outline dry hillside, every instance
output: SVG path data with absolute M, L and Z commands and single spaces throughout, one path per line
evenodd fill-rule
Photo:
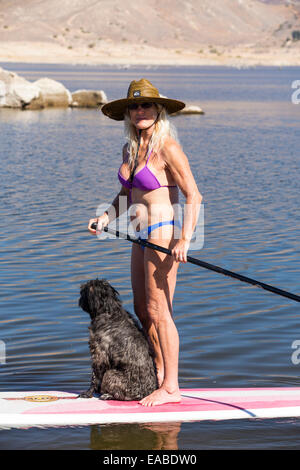
M 188 50 L 198 52 L 206 48 L 219 48 L 219 50 L 240 47 L 256 48 L 260 47 L 277 48 L 287 46 L 298 48 L 300 41 L 291 41 L 293 31 L 300 30 L 300 0 L 149 0 L 145 3 L 134 0 L 10 0 L 0 0 L 0 60 L 5 59 L 5 51 L 20 50 L 21 45 L 28 48 L 43 44 L 45 56 L 48 48 L 51 52 L 64 50 L 73 55 L 95 55 L 96 51 L 110 56 L 109 49 L 118 46 L 121 51 L 130 49 L 132 54 L 141 47 L 148 48 L 171 49 L 183 52 Z

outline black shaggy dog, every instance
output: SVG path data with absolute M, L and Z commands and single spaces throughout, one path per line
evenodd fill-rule
M 89 398 L 96 392 L 101 394 L 100 399 L 129 400 L 139 400 L 150 394 L 158 387 L 153 355 L 150 350 L 149 344 L 143 331 L 129 313 L 123 308 L 117 291 L 104 279 L 99 279 L 89 281 L 81 286 L 79 304 L 82 309 L 90 314 L 91 319 L 89 344 L 92 361 L 92 375 L 90 387 L 86 392 L 81 393 L 80 397 Z

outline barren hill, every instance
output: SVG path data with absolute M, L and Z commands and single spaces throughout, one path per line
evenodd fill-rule
M 135 0 L 10 0 L 0 0 L 0 61 L 11 44 L 20 51 L 21 44 L 47 44 L 50 51 L 65 49 L 70 54 L 83 54 L 83 48 L 90 54 L 100 51 L 109 55 L 108 49 L 116 45 L 124 49 L 130 48 L 133 54 L 143 46 L 144 48 L 175 49 L 197 51 L 204 47 L 218 47 L 229 48 L 241 46 L 254 47 L 284 47 L 292 37 L 292 32 L 300 29 L 300 0 L 150 0 L 142 2 Z

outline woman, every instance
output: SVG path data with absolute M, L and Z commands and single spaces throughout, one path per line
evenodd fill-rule
M 178 382 L 179 337 L 172 315 L 172 305 L 179 262 L 186 262 L 189 245 L 196 223 L 202 197 L 199 192 L 189 166 L 187 158 L 176 140 L 176 135 L 166 115 L 181 110 L 186 105 L 179 101 L 160 97 L 158 90 L 146 79 L 131 82 L 128 91 L 127 98 L 111 102 L 102 107 L 103 113 L 114 120 L 125 120 L 125 132 L 128 142 L 123 149 L 123 161 L 119 170 L 119 178 L 122 188 L 109 209 L 102 215 L 89 221 L 88 229 L 92 234 L 100 233 L 106 225 L 121 214 L 120 196 L 126 196 L 130 209 L 135 208 L 131 216 L 139 236 L 171 250 L 172 256 L 167 255 L 136 244 L 132 244 L 131 273 L 135 312 L 148 336 L 154 350 L 159 388 L 139 402 L 145 406 L 152 406 L 181 400 Z M 175 236 L 178 223 L 175 208 L 178 203 L 178 187 L 185 197 L 185 209 L 180 236 Z M 97 232 L 90 226 L 97 221 Z

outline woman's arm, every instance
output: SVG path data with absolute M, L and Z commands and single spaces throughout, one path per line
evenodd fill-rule
M 166 165 L 174 180 L 185 197 L 185 203 L 181 239 L 178 240 L 172 251 L 173 255 L 177 261 L 182 261 L 186 262 L 187 251 L 197 222 L 202 198 L 197 186 L 189 165 L 188 159 L 177 142 L 170 138 L 165 143 L 163 151 L 163 155 Z
M 122 186 L 120 191 L 106 211 L 100 216 L 89 220 L 88 229 L 92 234 L 96 234 L 96 231 L 101 232 L 106 225 L 111 222 L 118 217 L 123 213 L 127 211 L 129 206 L 129 190 Z M 97 223 L 97 231 L 91 227 L 95 223 Z M 124 201 L 126 203 L 120 203 Z M 119 199 L 122 197 L 123 199 Z
M 101 232 L 106 225 L 111 222 L 115 219 L 119 217 L 120 215 L 128 210 L 130 204 L 129 199 L 130 190 L 122 186 L 120 191 L 115 198 L 108 209 L 100 216 L 96 218 L 89 219 L 88 229 L 92 234 L 96 234 L 97 231 Z M 123 162 L 125 161 L 126 155 L 127 143 L 123 148 Z M 91 226 L 96 222 L 98 226 L 96 232 Z

